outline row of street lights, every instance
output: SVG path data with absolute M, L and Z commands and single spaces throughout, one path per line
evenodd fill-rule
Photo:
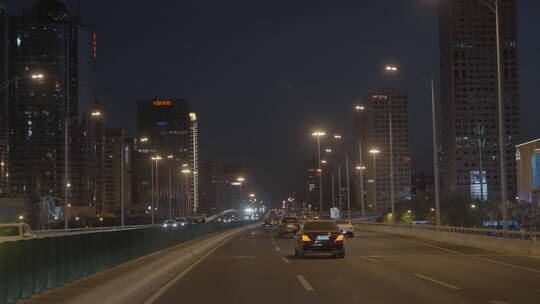
M 507 191 L 506 162 L 505 150 L 506 148 L 505 140 L 504 101 L 503 91 L 502 60 L 500 1 L 501 0 L 480 0 L 480 2 L 494 12 L 495 16 L 497 76 L 497 93 L 498 115 L 499 155 L 499 169 L 501 193 L 500 194 L 500 202 L 502 213 L 504 230 L 508 230 Z M 440 208 L 440 183 L 438 157 L 438 146 L 437 129 L 435 93 L 435 87 L 433 75 L 430 78 L 432 117 L 433 155 L 435 201 L 436 223 L 437 226 L 441 225 Z M 395 213 L 395 203 L 393 181 L 393 157 L 392 124 L 392 112 L 390 109 L 389 113 L 390 167 L 392 218 L 394 224 L 396 220 Z M 374 162 L 374 181 L 376 177 L 376 171 L 375 167 L 376 159 L 376 155 L 381 151 L 372 148 L 369 152 L 373 154 Z M 385 67 L 386 72 L 394 73 L 399 71 L 398 66 L 389 65 Z M 359 158 L 361 164 L 357 167 L 362 169 L 361 141 L 359 141 L 360 151 Z M 319 131 L 312 134 L 317 136 L 318 142 L 318 146 L 320 146 L 319 140 L 320 134 L 324 135 L 324 132 Z M 360 197 L 362 201 L 362 212 L 364 215 L 363 197 L 364 192 L 362 188 Z M 320 183 L 320 203 L 322 211 L 322 188 Z M 356 105 L 355 110 L 360 110 L 366 109 L 361 105 Z M 319 173 L 319 181 L 321 181 L 321 176 Z M 320 156 L 319 158 L 319 168 L 320 166 Z M 362 180 L 360 185 L 363 186 Z

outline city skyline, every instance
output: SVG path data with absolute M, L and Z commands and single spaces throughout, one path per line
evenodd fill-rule
M 124 127 L 129 136 L 135 135 L 133 101 L 148 96 L 181 96 L 194 101 L 195 108 L 201 115 L 201 160 L 244 161 L 253 178 L 269 188 L 263 190 L 272 194 L 271 199 L 282 198 L 290 190 L 301 189 L 298 174 L 288 174 L 283 178 L 279 178 L 283 172 L 301 172 L 302 155 L 312 152 L 310 139 L 305 137 L 305 132 L 317 127 L 347 130 L 352 126 L 352 117 L 348 118 L 347 110 L 374 87 L 397 87 L 409 89 L 411 112 L 422 117 L 429 115 L 429 96 L 422 78 L 404 73 L 389 80 L 380 69 L 381 65 L 390 62 L 417 69 L 421 74 L 438 73 L 437 9 L 436 4 L 421 0 L 408 2 L 390 0 L 371 4 L 366 8 L 364 3 L 344 3 L 340 4 L 314 3 L 306 13 L 302 13 L 303 2 L 290 5 L 283 27 L 271 26 L 276 16 L 273 10 L 246 4 L 238 13 L 221 3 L 165 3 L 152 9 L 160 18 L 150 20 L 136 4 L 130 7 L 123 23 L 117 25 L 112 9 L 123 4 L 81 3 L 82 23 L 91 25 L 98 34 L 97 42 L 98 72 L 102 76 L 98 83 L 98 98 L 104 102 L 112 122 L 109 127 Z M 532 29 L 538 21 L 532 18 L 540 9 L 540 4 L 524 0 L 518 4 L 518 23 L 528 22 L 529 27 L 519 26 L 520 60 L 529 62 L 520 71 L 520 84 L 523 101 L 522 142 L 538 136 L 531 127 L 535 110 L 533 72 L 540 64 L 532 57 L 539 46 Z M 428 122 L 413 118 L 411 125 L 412 166 L 415 172 L 422 171 L 431 172 L 429 145 L 423 138 L 429 138 Z M 122 57 L 122 50 L 138 40 L 151 41 L 164 45 L 157 50 L 171 55 L 173 51 L 183 55 L 173 62 L 163 60 L 166 56 L 160 56 L 152 67 L 140 62 L 149 74 L 127 75 L 123 72 L 131 61 L 157 53 L 155 48 L 132 48 Z M 366 32 L 375 18 L 364 14 L 379 16 L 386 10 L 397 11 L 410 6 L 409 16 L 394 15 L 394 21 L 378 20 L 380 27 L 371 33 Z M 230 65 L 231 60 L 241 63 L 252 62 L 263 68 L 278 65 L 260 78 L 246 77 L 251 71 L 242 69 L 242 65 Z M 301 147 L 272 151 L 278 165 L 274 166 L 266 162 L 269 153 L 260 147 L 269 142 L 288 147 L 299 140 L 305 144 Z M 312 55 L 302 57 L 306 50 L 299 44 L 309 43 L 317 32 L 329 41 L 329 45 L 311 49 Z M 232 118 L 228 125 L 230 137 L 212 135 L 220 127 L 213 122 L 226 113 Z M 251 30 L 242 26 L 250 14 L 259 17 L 262 35 L 254 37 Z M 191 17 L 183 23 L 169 22 L 165 16 L 175 10 L 183 14 L 198 12 L 197 18 Z M 230 38 L 232 42 L 222 49 L 217 57 L 209 59 L 211 46 L 222 40 L 221 36 Z M 224 12 L 237 16 L 238 21 L 221 28 L 213 28 L 222 18 Z M 23 1 L 4 1 L 11 13 L 20 11 Z M 306 25 L 292 31 L 286 31 L 286 26 L 297 19 L 304 20 Z M 270 117 L 281 117 L 283 124 L 276 130 L 269 128 Z M 189 75 L 179 75 L 179 82 L 169 77 L 176 70 L 190 71 Z M 179 42 L 174 42 L 168 33 L 179 29 Z M 128 25 L 134 26 L 138 35 L 119 33 L 128 29 Z M 357 42 L 353 40 L 344 44 L 342 38 L 352 38 L 353 33 L 360 38 Z M 194 55 L 194 44 L 204 49 L 202 53 Z M 371 63 L 361 59 L 372 55 L 377 59 Z M 401 45 L 399 53 L 385 46 Z M 284 131 L 294 135 L 281 139 L 279 133 Z M 241 59 L 240 55 L 255 51 L 253 55 Z M 208 75 L 209 63 L 217 69 Z M 308 68 L 313 62 L 318 62 L 318 69 Z M 329 37 L 328 33 L 340 33 L 336 39 Z M 421 54 L 420 59 L 412 59 L 412 54 Z M 317 78 L 311 75 L 315 71 L 322 71 Z M 262 89 L 261 94 L 254 94 L 254 88 Z M 391 36 L 391 40 L 382 39 L 386 33 Z M 195 25 L 209 23 L 197 30 Z M 234 138 L 248 138 L 243 143 Z M 158 28 L 168 29 L 160 35 Z M 269 79 L 270 87 L 261 83 Z M 261 110 L 271 104 L 279 105 Z M 211 88 L 202 90 L 209 83 Z M 282 59 L 290 64 L 284 65 Z

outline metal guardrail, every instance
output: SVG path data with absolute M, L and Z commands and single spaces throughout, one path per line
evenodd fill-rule
M 38 230 L 32 232 L 37 236 L 49 236 L 49 235 L 53 236 L 69 234 L 79 234 L 86 233 L 103 232 L 125 230 L 138 229 L 147 228 L 160 227 L 162 224 L 155 224 L 153 225 L 141 225 L 119 226 L 95 227 L 80 228 L 60 229 Z
M 175 229 L 159 227 L 155 225 L 147 229 L 122 228 L 114 227 L 114 230 L 99 230 L 100 233 L 72 233 L 15 241 L 8 241 L 0 243 L 0 304 L 15 304 L 20 298 L 28 298 L 35 294 L 60 286 L 103 270 L 108 269 L 150 253 L 170 247 L 180 243 L 198 238 L 214 233 L 251 224 L 251 222 L 237 222 L 231 223 L 213 222 L 186 226 Z
M 533 240 L 540 241 L 540 232 L 536 231 L 508 230 L 494 229 L 461 227 L 451 226 L 419 225 L 421 224 L 392 224 L 369 222 L 360 222 L 356 224 L 364 225 L 381 226 L 387 227 L 404 228 L 414 230 L 422 230 L 457 233 L 476 235 L 514 239 Z

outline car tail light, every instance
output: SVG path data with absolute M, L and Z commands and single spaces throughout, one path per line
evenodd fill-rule
M 311 240 L 308 235 L 302 235 L 302 241 L 305 242 L 311 242 Z
M 336 237 L 335 241 L 337 242 L 340 241 L 344 241 L 344 235 L 340 234 Z

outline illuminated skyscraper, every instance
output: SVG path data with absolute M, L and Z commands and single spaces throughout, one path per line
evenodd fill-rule
M 442 166 L 441 164 L 444 191 L 464 193 L 475 199 L 490 200 L 498 198 L 500 194 L 500 182 L 498 130 L 497 77 L 495 13 L 485 5 L 493 1 L 466 0 L 440 0 L 440 30 L 442 109 L 443 117 Z M 500 7 L 502 26 L 503 93 L 505 106 L 504 114 L 505 124 L 507 177 L 509 197 L 515 197 L 516 189 L 515 156 L 515 146 L 519 133 L 519 106 L 517 42 L 516 23 L 516 0 L 501 0 Z
M 7 184 L 9 176 L 9 158 L 8 154 L 9 150 L 9 144 L 8 140 L 9 136 L 8 121 L 8 84 L 9 80 L 8 73 L 8 15 L 4 5 L 0 4 L 0 83 L 0 194 L 8 192 L 8 186 Z
M 190 115 L 188 100 L 178 99 L 151 99 L 149 100 L 139 100 L 137 110 L 137 133 L 138 137 L 137 152 L 137 195 L 137 200 L 142 204 L 149 206 L 153 198 L 159 216 L 163 217 L 168 215 L 169 196 L 172 196 L 173 214 L 178 215 L 192 214 L 198 203 L 198 188 L 194 183 L 198 178 L 198 135 L 196 114 Z M 151 196 L 152 185 L 155 190 Z M 151 160 L 157 156 L 161 159 Z
M 190 198 L 190 207 L 193 213 L 197 213 L 199 206 L 199 156 L 198 152 L 199 148 L 198 137 L 198 127 L 197 114 L 192 112 L 193 113 L 189 113 L 190 123 L 190 162 L 192 173 L 191 178 L 190 189 L 191 193 Z
M 80 24 L 79 18 L 64 1 L 52 0 L 37 0 L 31 2 L 24 10 L 22 16 L 10 16 L 9 25 L 9 58 L 10 78 L 15 80 L 10 84 L 9 109 L 10 152 L 10 189 L 15 195 L 68 197 L 71 204 L 89 206 L 93 201 L 91 185 L 91 162 L 89 158 L 89 138 L 86 120 L 91 102 L 94 98 L 92 77 L 95 54 L 93 46 L 95 36 L 89 28 Z

